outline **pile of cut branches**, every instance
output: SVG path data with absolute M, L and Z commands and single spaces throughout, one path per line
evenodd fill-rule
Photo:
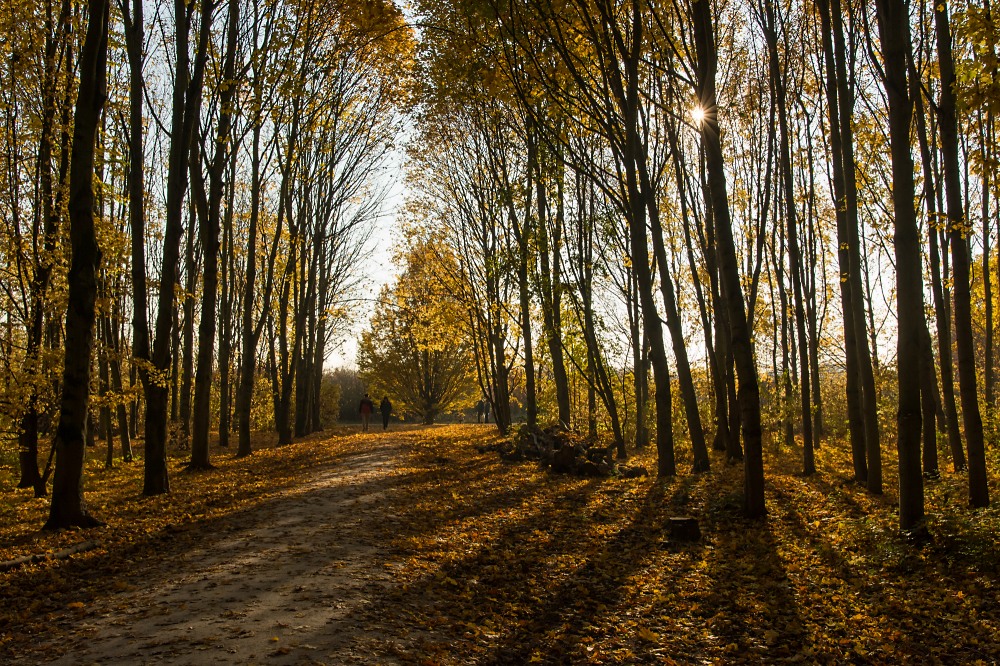
M 601 477 L 620 476 L 631 478 L 648 475 L 644 467 L 619 466 L 614 457 L 613 445 L 586 437 L 577 432 L 558 424 L 542 428 L 523 425 L 511 438 L 485 448 L 497 452 L 502 460 L 512 462 L 537 461 L 544 467 L 555 473 L 589 477 Z

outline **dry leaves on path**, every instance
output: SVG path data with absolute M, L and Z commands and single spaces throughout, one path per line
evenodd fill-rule
M 56 638 L 32 657 L 70 652 L 93 660 L 111 654 L 175 663 L 196 661 L 300 663 L 761 663 L 994 663 L 1000 653 L 997 595 L 997 509 L 971 513 L 961 503 L 964 478 L 952 474 L 927 486 L 929 521 L 934 540 L 928 545 L 909 544 L 896 533 L 892 496 L 876 498 L 845 479 L 846 452 L 832 443 L 820 451 L 818 476 L 800 477 L 796 455 L 768 454 L 768 519 L 751 524 L 740 517 L 741 468 L 715 460 L 713 472 L 667 479 L 586 479 L 554 475 L 532 463 L 503 463 L 493 453 L 478 453 L 497 436 L 487 425 L 422 428 L 385 435 L 338 434 L 260 452 L 245 462 L 220 457 L 214 473 L 174 477 L 174 492 L 167 498 L 141 499 L 124 469 L 102 477 L 90 470 L 88 495 L 112 526 L 84 534 L 39 535 L 33 525 L 4 533 L 4 558 L 97 536 L 103 545 L 66 562 L 41 562 L 1 575 L 6 603 L 0 623 L 1 658 L 23 656 L 41 636 Z M 666 527 L 669 516 L 696 516 L 703 538 L 694 544 L 673 541 Z

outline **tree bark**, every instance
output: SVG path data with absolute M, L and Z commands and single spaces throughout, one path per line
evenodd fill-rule
M 741 285 L 728 199 L 725 168 L 717 112 L 716 89 L 717 52 L 710 3 L 704 0 L 692 3 L 692 22 L 697 55 L 697 87 L 699 102 L 706 113 L 701 129 L 719 246 L 720 274 L 725 291 L 727 311 L 729 315 L 732 346 L 739 383 L 738 401 L 740 406 L 745 454 L 744 461 L 744 513 L 749 518 L 760 518 L 766 513 L 761 438 L 759 387 Z
M 952 259 L 954 294 L 954 313 L 960 392 L 968 457 L 969 479 L 969 504 L 973 507 L 985 507 L 989 505 L 989 496 L 985 457 L 983 428 L 978 399 L 974 341 L 972 327 L 970 279 L 970 262 L 968 244 L 971 227 L 965 218 L 962 200 L 960 162 L 954 87 L 956 83 L 952 50 L 947 0 L 939 0 L 935 5 L 934 12 L 941 83 L 941 96 L 938 106 L 939 128 L 944 166 L 947 213 Z
M 878 23 L 884 66 L 885 79 L 884 83 L 889 105 L 889 126 L 893 183 L 894 242 L 896 266 L 898 334 L 897 339 L 898 409 L 897 418 L 897 444 L 899 460 L 899 524 L 902 531 L 918 527 L 924 516 L 923 483 L 921 473 L 920 334 L 923 317 L 922 268 L 919 237 L 913 205 L 914 197 L 913 163 L 910 151 L 910 125 L 912 114 L 912 100 L 909 95 L 908 76 L 908 59 L 911 55 L 909 14 L 906 0 L 877 0 Z
M 821 35 L 824 54 L 827 103 L 832 159 L 833 184 L 836 207 L 839 278 L 843 321 L 845 358 L 847 416 L 855 481 L 868 484 L 868 467 L 866 445 L 866 436 L 862 406 L 859 348 L 856 337 L 854 298 L 852 294 L 847 210 L 848 204 L 844 147 L 844 142 L 852 140 L 850 136 L 845 138 L 841 132 L 839 76 L 838 60 L 835 54 L 830 0 L 816 0 L 821 20 Z M 835 9 L 840 12 L 840 6 L 838 1 Z
M 66 318 L 65 357 L 60 414 L 54 443 L 56 462 L 49 516 L 43 529 L 51 530 L 75 526 L 90 527 L 102 524 L 86 510 L 82 482 L 96 310 L 97 272 L 101 258 L 95 230 L 95 147 L 99 122 L 106 96 L 106 81 L 110 0 L 89 0 L 87 31 L 79 62 L 80 85 L 75 114 L 70 175 L 70 233 L 72 256 L 69 274 L 69 306 Z

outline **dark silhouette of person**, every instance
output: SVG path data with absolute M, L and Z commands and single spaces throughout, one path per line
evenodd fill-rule
M 383 426 L 383 430 L 387 430 L 392 409 L 392 405 L 387 396 L 384 396 L 379 406 L 382 417 Z
M 489 423 L 490 411 L 490 404 L 488 401 L 484 401 L 484 423 Z
M 374 411 L 374 405 L 367 392 L 365 393 L 359 404 L 359 412 L 361 416 L 363 431 L 367 432 L 369 428 L 369 423 L 371 415 Z
M 485 400 L 481 399 L 476 405 L 477 423 L 482 423 L 486 404 Z

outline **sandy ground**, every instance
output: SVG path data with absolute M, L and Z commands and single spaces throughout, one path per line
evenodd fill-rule
M 16 663 L 93 664 L 349 664 L 390 663 L 396 660 L 380 649 L 387 643 L 376 627 L 364 620 L 365 610 L 392 579 L 371 526 L 389 519 L 385 506 L 391 492 L 390 473 L 398 444 L 391 435 L 379 435 L 371 450 L 343 459 L 335 466 L 317 468 L 301 487 L 201 534 L 194 550 L 168 556 L 156 570 L 132 572 L 127 581 L 134 587 L 56 622 L 71 638 L 39 644 Z

